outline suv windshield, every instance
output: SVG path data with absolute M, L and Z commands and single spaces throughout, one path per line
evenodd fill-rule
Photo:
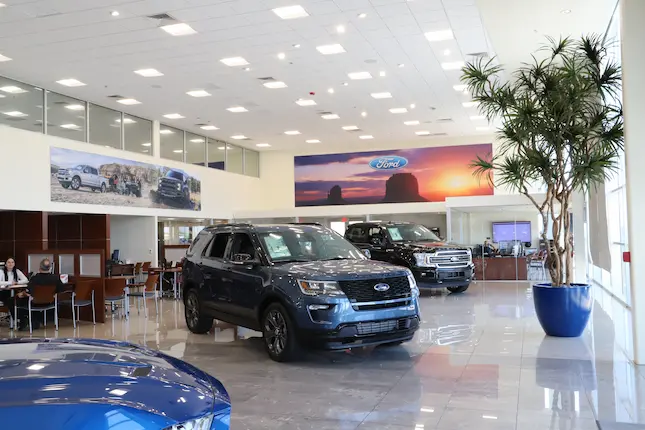
M 171 178 L 183 181 L 183 174 L 177 171 L 171 170 L 166 175 L 167 178 Z
M 442 240 L 429 229 L 421 225 L 409 224 L 398 224 L 396 225 L 387 225 L 386 228 L 390 237 L 393 242 L 414 241 L 424 241 L 439 242 Z
M 337 234 L 328 230 L 320 228 L 299 228 L 294 226 L 293 228 L 259 233 L 262 244 L 273 262 L 284 262 L 346 259 L 367 259 L 361 252 L 349 242 Z

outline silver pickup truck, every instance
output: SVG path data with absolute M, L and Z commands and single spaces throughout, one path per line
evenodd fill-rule
M 102 192 L 106 192 L 108 185 L 108 180 L 99 174 L 98 170 L 92 166 L 84 165 L 78 165 L 72 168 L 63 168 L 58 170 L 57 177 L 60 184 L 66 189 L 71 187 L 73 190 L 77 190 L 81 187 L 86 187 L 91 189 L 94 191 L 100 190 Z

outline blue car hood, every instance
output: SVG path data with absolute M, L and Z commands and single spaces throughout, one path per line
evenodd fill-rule
M 216 413 L 230 407 L 230 400 L 226 391 L 219 381 L 187 363 L 153 350 L 123 342 L 83 339 L 19 339 L 15 340 L 0 340 L 0 408 L 21 409 L 32 406 L 59 406 L 62 410 L 71 405 L 94 405 L 99 409 L 108 405 L 113 408 L 132 409 L 162 417 L 164 422 L 181 422 L 210 413 Z
M 318 261 L 289 263 L 276 265 L 275 270 L 279 273 L 288 274 L 300 279 L 329 280 L 370 279 L 380 277 L 407 276 L 408 271 L 401 267 L 378 261 L 370 260 L 347 259 L 347 260 Z

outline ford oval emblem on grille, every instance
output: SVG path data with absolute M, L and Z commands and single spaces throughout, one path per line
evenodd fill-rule
M 450 261 L 455 262 L 459 261 L 459 258 L 455 256 L 454 256 L 452 257 L 451 257 Z
M 382 292 L 386 291 L 390 289 L 390 286 L 387 284 L 383 283 L 379 283 L 374 286 L 374 289 L 377 291 Z

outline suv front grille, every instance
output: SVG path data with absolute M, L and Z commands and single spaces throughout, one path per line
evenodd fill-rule
M 359 280 L 345 281 L 338 281 L 339 285 L 350 301 L 354 303 L 382 301 L 410 297 L 411 292 L 408 278 L 404 276 L 398 277 Z M 378 284 L 387 284 L 390 288 L 385 291 L 378 291 L 373 288 Z
M 409 319 L 405 318 L 404 319 L 394 320 L 390 320 L 371 322 L 358 323 L 356 326 L 358 335 L 367 335 L 390 332 L 398 330 L 404 330 L 410 327 Z

